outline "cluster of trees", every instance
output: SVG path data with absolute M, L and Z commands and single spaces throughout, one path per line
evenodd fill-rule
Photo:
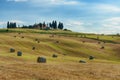
M 15 22 L 9 22 L 8 20 L 7 24 L 7 28 L 16 28 L 17 27 Z
M 63 27 L 63 23 L 59 22 L 57 25 L 57 21 L 52 21 L 52 23 L 49 23 L 49 27 L 53 29 L 63 29 L 64 25 Z
M 45 22 L 32 25 L 24 26 L 26 25 L 21 26 L 21 28 L 25 28 L 36 29 L 61 29 L 61 31 L 64 27 L 63 23 L 59 22 L 59 24 L 57 21 L 53 21 L 51 22 L 46 24 Z M 7 24 L 7 28 L 17 28 L 16 23 L 14 22 L 15 23 L 11 22 L 8 21 Z
M 32 25 L 28 25 L 28 26 L 23 25 L 22 28 L 25 28 L 36 29 L 34 28 L 39 29 L 63 29 L 64 27 L 63 23 L 59 22 L 58 24 L 57 21 L 53 21 L 51 22 L 46 24 L 45 22 Z

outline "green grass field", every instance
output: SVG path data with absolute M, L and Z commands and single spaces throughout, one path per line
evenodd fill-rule
M 7 32 L 6 33 L 6 29 L 1 29 L 0 32 L 0 80 L 51 80 L 120 80 L 120 38 L 119 36 L 101 35 L 100 34 L 99 39 L 97 39 L 97 35 L 93 34 L 78 33 L 69 31 L 51 30 L 45 31 L 47 30 L 19 29 L 11 29 Z M 37 57 L 38 57 L 41 56 L 46 57 L 47 61 L 45 64 L 37 63 Z M 21 56 L 17 56 L 17 51 L 22 51 L 23 55 Z M 86 62 L 85 64 L 79 63 L 79 60 L 85 60 Z M 14 53 L 10 53 L 10 48 L 14 48 L 15 52 Z M 59 58 L 53 58 L 52 55 L 57 53 L 58 57 Z M 93 56 L 96 58 L 93 60 L 89 60 L 89 56 Z M 34 39 L 37 39 L 41 42 L 39 43 Z M 33 47 L 37 48 L 34 50 L 32 50 L 32 46 Z M 81 35 L 86 35 L 86 37 L 81 37 Z M 104 46 L 104 49 L 101 49 L 102 46 Z M 53 35 L 55 36 L 53 37 L 49 37 Z M 98 42 L 102 42 L 99 45 Z

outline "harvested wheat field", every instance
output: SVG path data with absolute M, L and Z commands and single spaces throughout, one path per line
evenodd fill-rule
M 0 80 L 120 80 L 120 37 L 116 36 L 112 40 L 111 36 L 101 36 L 101 39 L 98 40 L 94 39 L 96 35 L 92 35 L 86 34 L 87 37 L 84 38 L 79 36 L 82 34 L 77 33 L 76 37 L 76 33 L 71 32 L 59 31 L 30 30 L 26 29 L 11 29 L 11 31 L 9 32 L 4 32 L 0 33 Z M 37 62 L 38 57 L 42 58 L 38 61 Z M 93 56 L 92 60 L 88 57 Z M 53 55 L 57 56 L 58 57 L 53 57 Z M 104 45 L 104 48 L 100 48 L 103 47 Z M 55 34 L 50 34 L 53 33 Z M 103 42 L 106 41 L 105 43 Z

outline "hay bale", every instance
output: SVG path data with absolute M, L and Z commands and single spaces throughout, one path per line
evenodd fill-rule
M 17 54 L 17 56 L 22 56 L 22 52 L 20 51 L 18 51 Z
M 10 51 L 11 53 L 16 51 L 15 50 L 14 48 L 10 48 Z
M 46 63 L 46 58 L 42 57 L 38 57 L 37 60 L 38 63 Z
M 22 33 L 17 33 L 20 35 Z
M 63 54 L 64 56 L 68 54 Z
M 85 41 L 81 41 L 84 43 L 85 43 Z
M 56 43 L 59 43 L 59 41 L 56 41 Z
M 106 47 L 102 46 L 101 49 L 104 49 Z
M 96 57 L 93 56 L 89 56 L 89 60 L 92 60 Z
M 40 41 L 36 41 L 39 43 L 40 43 Z
M 16 36 L 12 36 L 15 37 L 16 39 Z
M 80 60 L 79 63 L 86 63 L 86 61 L 82 60 Z
M 35 40 L 36 41 L 38 41 L 37 37 Z
M 24 38 L 24 36 L 20 37 L 23 38 Z
M 59 56 L 55 54 L 52 55 L 53 58 L 57 58 Z
M 35 50 L 35 47 L 33 47 L 32 50 Z
M 98 44 L 101 44 L 101 42 L 98 42 Z

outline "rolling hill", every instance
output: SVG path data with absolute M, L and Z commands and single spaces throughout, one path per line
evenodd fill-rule
M 97 38 L 98 35 L 92 34 L 79 33 L 75 32 L 67 31 L 55 30 L 51 30 L 45 31 L 47 30 L 19 29 L 9 29 L 7 32 L 5 29 L 1 29 L 0 32 L 0 79 L 3 80 L 32 80 L 119 80 L 120 78 L 120 37 L 118 36 L 103 35 L 99 35 L 99 40 Z M 44 57 L 47 59 L 47 63 L 43 64 L 39 63 L 37 63 L 37 57 L 39 57 L 40 56 Z M 21 51 L 22 52 L 22 56 L 17 56 L 17 51 Z M 89 60 L 89 56 L 93 56 L 96 58 L 93 60 Z M 80 60 L 85 60 L 86 62 L 85 64 L 79 63 Z M 15 49 L 15 52 L 11 53 L 10 51 L 11 47 Z M 58 57 L 53 59 L 52 55 L 54 54 L 58 55 Z M 35 50 L 31 49 L 35 46 Z M 101 47 L 105 47 L 102 50 Z

